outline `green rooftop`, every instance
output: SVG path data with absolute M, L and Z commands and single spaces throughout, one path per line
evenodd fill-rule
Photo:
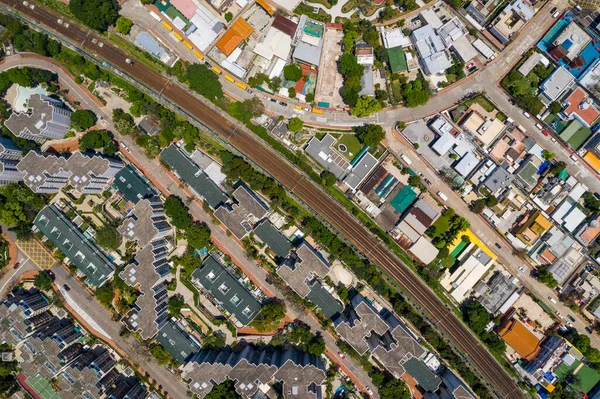
M 130 202 L 136 203 L 142 199 L 152 197 L 155 193 L 151 186 L 147 183 L 146 179 L 141 177 L 132 166 L 128 166 L 121 169 L 115 176 L 113 184 L 125 197 Z
M 331 294 L 326 290 L 320 282 L 315 281 L 312 286 L 310 291 L 307 296 L 308 301 L 309 300 L 316 306 L 331 320 L 332 320 L 343 311 L 343 305 Z
M 417 382 L 425 391 L 430 392 L 435 392 L 439 387 L 441 382 L 440 378 L 431 371 L 421 360 L 415 358 L 411 358 L 402 364 L 407 373 L 414 378 Z
M 392 73 L 396 73 L 408 70 L 407 62 L 402 46 L 398 46 L 391 48 L 387 49 L 389 60 L 390 65 Z
M 248 288 L 239 281 L 215 256 L 211 254 L 204 261 L 201 266 L 192 273 L 192 279 L 212 295 L 215 300 L 230 314 L 234 315 L 239 322 L 246 327 L 257 315 L 260 311 L 262 306 L 260 302 L 251 294 Z
M 405 185 L 400 191 L 390 202 L 390 204 L 395 210 L 401 214 L 403 214 L 405 210 L 409 207 L 416 198 L 417 194 L 410 185 Z
M 186 185 L 200 197 L 204 199 L 213 209 L 217 208 L 228 199 L 227 195 L 194 163 L 175 145 L 173 144 L 163 150 L 161 154 L 161 159 L 169 165 L 179 176 Z
M 286 258 L 289 254 L 292 248 L 291 242 L 276 228 L 267 220 L 265 220 L 257 226 L 254 230 L 255 235 L 273 251 L 278 258 Z
M 44 208 L 39 212 L 34 221 L 35 226 L 69 258 L 70 262 L 86 275 L 90 285 L 98 287 L 104 284 L 114 274 L 115 268 L 104 252 L 99 248 L 93 240 L 86 237 L 83 233 L 56 205 L 52 204 Z
M 531 188 L 537 184 L 538 178 L 537 172 L 539 168 L 529 161 L 527 161 L 523 167 L 518 171 L 518 176 Z
M 192 340 L 188 333 L 184 331 L 173 322 L 169 320 L 159 331 L 156 337 L 156 339 L 160 345 L 168 351 L 176 362 L 183 365 L 187 359 L 194 353 L 198 351 L 200 347 L 196 342 Z

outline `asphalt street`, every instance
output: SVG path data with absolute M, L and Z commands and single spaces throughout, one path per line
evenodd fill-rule
M 334 200 L 306 178 L 254 135 L 226 117 L 210 105 L 178 84 L 167 79 L 139 63 L 131 65 L 126 62 L 127 55 L 106 42 L 102 47 L 92 43 L 90 39 L 91 32 L 74 23 L 67 27 L 58 23 L 58 17 L 43 7 L 38 5 L 33 10 L 14 0 L 2 0 L 0 4 L 7 5 L 16 10 L 38 26 L 47 26 L 64 40 L 79 42 L 79 48 L 84 48 L 133 77 L 155 93 L 161 93 L 161 97 L 171 102 L 192 117 L 202 122 L 210 129 L 220 135 L 302 199 L 372 260 L 395 278 L 400 287 L 426 312 L 443 334 L 456 344 L 474 366 L 483 373 L 487 381 L 501 398 L 524 398 L 523 394 L 514 381 L 473 334 L 405 264 L 395 257 L 391 250 L 381 243 L 369 231 Z

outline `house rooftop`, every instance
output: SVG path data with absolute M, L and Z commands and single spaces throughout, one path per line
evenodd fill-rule
M 252 231 L 252 226 L 266 216 L 269 211 L 268 206 L 251 190 L 242 184 L 232 193 L 232 197 L 237 201 L 235 203 L 222 205 L 214 212 L 214 216 L 223 223 L 225 227 L 235 235 L 240 240 Z
M 536 356 L 540 349 L 540 340 L 518 320 L 511 319 L 504 322 L 500 327 L 497 334 L 510 346 L 518 353 L 520 357 L 526 360 L 531 360 Z
M 329 266 L 325 260 L 310 246 L 306 242 L 302 242 L 298 247 L 295 253 L 295 256 L 291 256 L 289 261 L 283 263 L 277 271 L 279 275 L 300 297 L 305 298 L 309 293 L 311 289 L 308 283 L 316 277 L 324 278 L 329 272 Z
M 378 164 L 378 160 L 372 155 L 368 152 L 365 152 L 363 156 L 358 161 L 354 161 L 354 166 L 352 170 L 344 180 L 344 181 L 351 189 L 356 189 Z
M 78 269 L 86 275 L 90 284 L 97 287 L 103 285 L 114 273 L 115 267 L 102 250 L 98 247 L 94 241 L 86 237 L 80 229 L 70 220 L 66 216 L 54 203 L 42 209 L 35 218 L 34 224 L 46 237 L 55 244 Z
M 578 119 L 588 127 L 594 123 L 600 116 L 600 112 L 591 98 L 584 92 L 582 88 L 577 87 L 569 96 L 565 101 L 568 105 L 563 111 L 564 114 L 568 116 L 572 116 Z
M 408 374 L 412 376 L 423 389 L 427 392 L 433 392 L 437 391 L 441 383 L 441 379 L 426 366 L 421 360 L 415 358 L 411 358 L 402 364 Z
M 216 184 L 209 179 L 207 175 L 184 154 L 175 144 L 172 144 L 161 152 L 161 159 L 169 165 L 192 190 L 205 200 L 213 209 L 217 209 L 219 205 L 227 201 L 228 197 Z
M 254 231 L 255 235 L 273 251 L 278 258 L 286 258 L 289 254 L 292 248 L 292 243 L 275 227 L 267 220 L 265 220 L 255 227 Z
M 142 199 L 152 197 L 155 193 L 153 189 L 147 182 L 146 179 L 141 177 L 134 168 L 133 166 L 129 165 L 122 169 L 115 175 L 113 184 L 125 197 L 129 202 L 136 203 Z
M 177 324 L 172 321 L 168 321 L 159 331 L 156 337 L 156 339 L 160 345 L 168 351 L 177 363 L 181 365 L 185 363 L 192 355 L 200 349 L 199 345 L 192 339 L 188 333 L 182 330 Z

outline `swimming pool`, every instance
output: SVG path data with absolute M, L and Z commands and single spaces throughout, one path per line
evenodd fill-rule
M 27 108 L 26 104 L 29 99 L 32 95 L 37 94 L 46 95 L 47 91 L 43 87 L 39 86 L 34 88 L 30 88 L 22 86 L 17 87 L 17 94 L 13 103 L 12 107 L 15 112 L 26 112 Z

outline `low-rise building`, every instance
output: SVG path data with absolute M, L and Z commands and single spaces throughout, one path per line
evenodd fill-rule
M 184 367 L 182 376 L 188 383 L 188 388 L 200 399 L 204 398 L 216 385 L 224 382 L 228 379 L 233 381 L 236 392 L 244 398 L 250 399 L 258 393 L 264 394 L 270 392 L 269 384 L 277 382 L 281 383 L 281 396 L 287 399 L 296 397 L 309 399 L 322 397 L 322 385 L 325 379 L 325 365 L 321 357 L 302 352 L 294 347 L 283 349 L 271 347 L 258 348 L 248 345 L 239 350 L 233 350 L 228 347 L 221 350 L 208 349 L 199 351 Z
M 276 259 L 281 260 L 287 258 L 292 248 L 292 244 L 287 237 L 267 220 L 265 220 L 257 225 L 254 231 L 255 237 L 265 244 L 273 253 Z
M 575 84 L 575 79 L 571 73 L 563 66 L 559 66 L 540 86 L 540 90 L 543 96 L 541 98 L 544 102 L 548 104 L 561 98 L 563 94 L 570 90 Z
M 509 274 L 496 272 L 486 281 L 481 281 L 474 286 L 474 291 L 479 294 L 478 300 L 492 315 L 503 314 L 508 311 L 517 300 L 523 292 L 523 288 L 519 283 L 518 279 Z
M 166 237 L 172 233 L 172 228 L 168 222 L 165 213 L 162 203 L 159 197 L 156 196 L 149 199 L 145 199 L 137 203 L 131 212 L 130 216 L 126 218 L 118 229 L 119 233 L 128 241 L 135 241 L 141 249 L 153 241 Z
M 576 238 L 577 238 L 579 242 L 586 246 L 591 245 L 597 238 L 600 234 L 600 216 L 597 216 L 583 225 L 582 225 L 576 234 Z
M 531 3 L 527 0 L 514 0 L 509 4 L 508 4 L 490 25 L 488 29 L 493 36 L 505 45 L 509 43 L 514 35 L 519 32 L 530 19 L 534 16 L 535 12 Z
M 161 158 L 180 178 L 196 196 L 206 201 L 212 209 L 216 209 L 222 204 L 227 202 L 228 197 L 208 176 L 203 170 L 199 167 L 179 148 L 174 144 L 172 144 L 161 152 Z
M 200 344 L 194 339 L 176 323 L 172 321 L 168 321 L 158 332 L 156 339 L 159 344 L 168 351 L 176 362 L 181 365 L 185 364 L 196 352 L 200 350 Z
M 214 212 L 214 216 L 237 238 L 241 240 L 252 231 L 255 225 L 267 215 L 269 211 L 268 206 L 249 188 L 242 184 L 236 188 L 232 194 L 232 197 L 236 202 L 223 204 Z
M 564 100 L 565 107 L 562 112 L 567 119 L 576 119 L 586 127 L 590 127 L 600 116 L 600 112 L 592 99 L 586 94 L 582 88 L 578 87 Z
M 498 334 L 507 344 L 513 348 L 520 358 L 529 361 L 535 358 L 540 351 L 540 340 L 526 327 L 520 321 L 513 319 L 505 320 L 498 328 Z
M 491 267 L 495 261 L 485 251 L 471 243 L 462 254 L 458 260 L 461 264 L 451 273 L 447 268 L 440 282 L 443 288 L 449 292 L 453 299 L 460 303 L 466 298 L 477 283 Z
M 453 65 L 453 61 L 449 54 L 441 37 L 437 34 L 432 25 L 426 25 L 411 32 L 411 39 L 420 59 L 421 67 L 426 75 L 440 74 Z
M 234 324 L 240 327 L 249 325 L 253 319 L 257 316 L 260 311 L 262 306 L 260 302 L 236 276 L 212 253 L 203 262 L 192 274 L 192 281 L 226 312 L 232 316 Z
M 105 254 L 96 244 L 93 240 L 85 236 L 81 230 L 54 204 L 44 207 L 39 213 L 34 220 L 34 226 L 51 241 L 55 244 L 58 249 L 64 253 L 69 262 L 76 266 L 79 271 L 86 275 L 89 284 L 96 287 L 100 287 L 111 278 L 115 271 L 115 267 Z
M 34 94 L 29 99 L 27 104 L 28 112 L 18 113 L 14 113 L 5 121 L 5 125 L 15 136 L 34 141 L 40 144 L 49 139 L 51 140 L 64 138 L 70 127 L 71 120 L 70 117 L 72 112 L 62 101 L 40 94 Z
M 531 213 L 524 223 L 521 224 L 516 230 L 516 235 L 526 246 L 531 246 L 547 231 L 552 227 L 552 222 L 543 214 L 539 211 L 536 210 Z

